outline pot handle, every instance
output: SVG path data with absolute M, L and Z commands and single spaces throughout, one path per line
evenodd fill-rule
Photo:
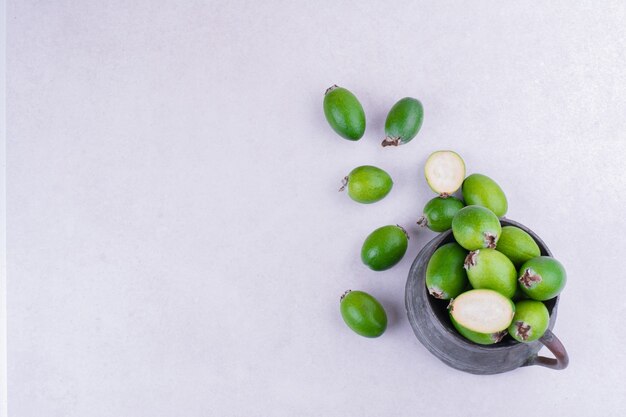
M 524 366 L 537 365 L 547 367 L 556 370 L 561 370 L 567 368 L 569 361 L 569 357 L 565 348 L 559 339 L 548 329 L 545 333 L 539 340 L 541 343 L 551 351 L 555 358 L 550 358 L 542 356 L 534 355 L 524 364 Z

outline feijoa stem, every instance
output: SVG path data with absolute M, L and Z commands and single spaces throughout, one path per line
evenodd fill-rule
M 333 85 L 326 89 L 325 93 L 323 94 L 326 95 L 330 92 L 339 87 L 337 86 L 339 85 L 334 84 Z
M 417 223 L 420 227 L 424 227 L 428 226 L 428 222 L 427 218 L 423 215 L 418 219 Z
M 399 146 L 401 143 L 401 138 L 399 137 L 385 137 L 381 144 L 383 147 L 392 146 Z
M 338 191 L 341 192 L 343 192 L 348 184 L 349 181 L 349 177 L 347 176 L 342 179 L 342 185 L 339 189 Z
M 496 236 L 491 233 L 487 232 L 484 234 L 485 238 L 484 241 L 486 245 L 487 248 L 494 249 L 496 248 Z

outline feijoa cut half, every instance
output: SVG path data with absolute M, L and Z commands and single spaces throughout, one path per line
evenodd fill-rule
M 549 313 L 547 308 L 541 301 L 531 300 L 518 301 L 515 305 L 515 314 L 511 324 L 508 329 L 509 334 L 517 341 L 526 343 L 534 341 L 542 337 L 549 325 Z
M 403 257 L 406 252 L 408 244 L 408 235 L 404 228 L 397 225 L 388 225 L 377 229 L 367 236 L 362 246 L 361 253 L 361 258 L 364 264 L 374 271 L 381 271 L 389 269 L 398 263 Z
M 505 215 L 508 209 L 508 204 L 506 196 L 498 184 L 490 178 L 481 174 L 472 174 L 463 181 L 462 188 L 463 198 L 467 205 L 477 205 L 485 207 L 491 210 L 496 216 L 501 217 Z
M 348 290 L 342 296 L 340 300 L 340 309 L 341 315 L 346 325 L 356 333 L 362 336 L 370 338 L 375 338 L 381 336 L 387 328 L 387 316 L 385 310 L 378 300 L 366 292 Z
M 466 249 L 471 251 L 486 248 L 495 249 L 501 233 L 501 225 L 499 220 L 495 214 L 485 207 L 473 205 L 462 208 L 457 212 L 452 221 L 452 229 L 455 240 Z
M 475 343 L 483 345 L 489 345 L 497 343 L 501 341 L 503 337 L 507 335 L 507 330 L 500 331 L 491 333 L 482 333 L 470 330 L 467 328 L 461 325 L 450 315 L 450 319 L 453 325 L 459 333 L 467 339 Z
M 501 332 L 509 327 L 514 315 L 515 307 L 512 301 L 498 292 L 487 289 L 474 289 L 461 294 L 450 302 L 449 309 L 450 316 L 455 327 L 460 326 L 470 332 L 486 335 L 501 334 Z
M 424 170 L 427 183 L 434 192 L 443 196 L 449 196 L 458 190 L 461 186 L 465 177 L 465 164 L 462 158 L 455 152 L 447 150 L 433 152 L 427 159 Z
M 553 298 L 559 294 L 565 286 L 567 278 L 565 269 L 559 261 L 554 258 L 546 256 L 541 256 L 532 259 L 524 263 L 520 269 L 518 281 L 523 292 L 530 298 L 534 300 L 545 301 Z
M 366 165 L 360 166 L 352 170 L 343 180 L 343 184 L 339 191 L 343 191 L 347 186 L 348 194 L 354 201 L 365 204 L 370 204 L 381 200 L 390 192 L 393 186 L 393 180 L 387 172 L 375 166 Z
M 493 249 L 481 249 L 469 253 L 465 259 L 464 266 L 467 271 L 468 278 L 473 288 L 478 289 L 490 289 L 498 292 L 508 298 L 512 298 L 515 294 L 517 289 L 517 272 L 515 267 L 511 261 L 503 254 Z
M 532 236 L 520 228 L 513 226 L 503 226 L 500 237 L 497 243 L 496 249 L 510 259 L 518 269 L 524 262 L 541 255 L 540 248 L 532 237 Z
M 468 252 L 455 242 L 451 242 L 441 246 L 435 251 L 429 260 L 426 271 L 426 285 L 430 295 L 436 298 L 445 300 L 453 298 L 464 292 L 468 285 L 468 281 L 467 274 L 464 268 L 464 261 Z
M 354 141 L 358 140 L 363 136 L 366 125 L 365 113 L 361 104 L 354 94 L 347 89 L 334 85 L 326 90 L 323 103 L 324 113 L 327 120 L 333 130 L 343 138 Z
M 464 207 L 464 203 L 454 196 L 444 197 L 438 196 L 427 202 L 424 208 L 422 217 L 416 222 L 421 226 L 426 227 L 435 232 L 443 232 L 448 230 L 451 228 L 452 220 L 458 211 Z
M 419 131 L 422 125 L 424 114 L 423 104 L 417 99 L 409 97 L 405 97 L 394 104 L 387 116 L 385 124 L 385 132 L 386 136 L 382 143 L 382 147 L 391 146 L 396 146 L 407 143 L 413 139 Z

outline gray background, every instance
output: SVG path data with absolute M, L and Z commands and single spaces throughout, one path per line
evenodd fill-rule
M 8 138 L 8 371 L 9 416 L 264 416 L 537 415 L 588 416 L 624 412 L 626 284 L 624 277 L 626 116 L 626 12 L 624 2 L 471 2 L 365 2 L 49 1 L 21 0 L 8 3 Z M 540 235 L 570 272 L 555 331 L 570 351 L 572 365 L 562 373 L 535 367 L 489 377 L 467 375 L 444 366 L 415 340 L 402 307 L 406 273 L 419 248 L 435 235 L 414 225 L 426 201 L 433 197 L 421 174 L 426 156 L 437 149 L 454 149 L 465 158 L 469 173 L 480 172 L 495 178 L 509 195 L 509 217 L 526 224 Z M 348 288 L 371 291 L 387 308 L 391 324 L 383 337 L 373 340 L 357 337 L 343 325 L 338 310 L 339 295 Z M 366 136 L 357 143 L 342 140 L 327 127 L 321 105 L 324 90 L 334 82 L 350 89 L 361 99 L 368 118 Z M 398 266 L 382 274 L 367 270 L 358 255 L 363 238 L 376 227 L 398 222 L 412 234 L 408 254 Z M 403 96 L 415 96 L 425 104 L 425 122 L 417 139 L 400 149 L 380 149 L 386 111 Z M 396 183 L 387 199 L 370 206 L 359 205 L 336 191 L 342 176 L 361 163 L 386 168 Z

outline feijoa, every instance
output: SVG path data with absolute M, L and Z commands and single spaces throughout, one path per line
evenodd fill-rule
M 338 191 L 342 191 L 347 187 L 349 196 L 355 201 L 365 204 L 370 204 L 378 201 L 384 198 L 391 190 L 393 186 L 393 181 L 389 174 L 383 170 L 374 166 L 367 165 L 358 167 L 352 170 L 349 175 L 344 178 L 342 187 Z
M 394 104 L 387 116 L 385 124 L 385 131 L 386 137 L 382 143 L 382 147 L 391 146 L 396 146 L 407 143 L 413 139 L 420 130 L 423 120 L 424 112 L 422 104 L 419 100 L 409 97 L 405 97 Z
M 475 343 L 485 345 L 489 345 L 494 344 L 500 342 L 507 332 L 506 330 L 490 333 L 480 333 L 469 329 L 461 325 L 450 315 L 450 319 L 453 325 L 459 333 L 467 339 Z
M 448 299 L 456 297 L 464 291 L 468 284 L 468 280 L 466 272 L 464 268 L 464 260 L 468 252 L 455 242 L 451 242 L 439 247 L 432 255 L 428 263 L 426 271 L 426 285 L 429 292 L 433 297 L 440 299 Z
M 431 230 L 437 232 L 443 232 L 451 228 L 452 220 L 454 216 L 460 209 L 464 207 L 464 203 L 457 198 L 452 196 L 446 197 L 437 196 L 426 203 L 423 212 L 423 216 L 416 222 L 421 226 L 426 226 Z
M 520 269 L 518 278 L 522 291 L 532 299 L 542 301 L 548 300 L 558 295 L 564 287 L 567 279 L 565 270 L 561 263 L 552 257 L 545 256 L 541 256 L 532 259 L 524 263 Z
M 549 322 L 549 313 L 547 308 L 541 301 L 529 300 L 524 300 L 515 303 L 515 314 L 511 324 L 508 329 L 509 334 L 515 339 L 520 342 L 531 342 L 541 338 L 548 328 Z
M 496 333 L 500 333 L 510 326 L 515 310 L 515 306 L 512 301 L 501 294 L 495 291 L 487 289 L 474 289 L 461 294 L 450 302 L 449 309 L 450 316 L 455 327 L 459 326 L 468 331 L 490 336 Z M 459 332 L 469 338 L 464 332 Z M 488 343 L 488 338 L 482 340 Z
M 355 141 L 360 139 L 363 135 L 366 127 L 365 114 L 361 104 L 354 94 L 344 88 L 334 85 L 327 89 L 324 98 L 323 106 L 325 116 L 332 129 L 342 137 L 349 140 Z
M 461 187 L 465 174 L 465 164 L 462 158 L 456 152 L 445 150 L 432 153 L 428 158 L 425 165 L 425 178 L 430 188 L 435 192 L 443 196 L 448 196 L 454 193 Z
M 469 253 L 465 259 L 464 266 L 467 271 L 468 278 L 474 289 L 490 289 L 498 292 L 508 298 L 512 298 L 515 294 L 517 287 L 517 272 L 512 262 L 503 254 L 493 249 L 481 249 Z
M 467 250 L 476 250 L 484 248 L 495 248 L 501 233 L 501 227 L 500 222 L 496 215 L 488 209 L 481 206 L 471 205 L 463 208 L 457 212 L 452 221 L 452 229 L 455 240 Z
M 375 338 L 381 336 L 387 328 L 387 315 L 382 305 L 372 296 L 365 292 L 348 290 L 342 296 L 340 300 L 340 310 L 343 320 L 353 331 L 362 336 L 370 338 Z
M 462 186 L 462 192 L 464 200 L 468 205 L 477 205 L 485 207 L 491 210 L 496 216 L 501 217 L 506 214 L 508 207 L 507 199 L 504 193 L 498 184 L 490 178 L 481 174 L 472 174 L 465 179 Z
M 506 226 L 502 228 L 500 237 L 497 243 L 496 249 L 508 257 L 518 269 L 524 262 L 541 255 L 539 247 L 531 235 L 519 228 L 514 226 Z
M 407 249 L 408 243 L 408 235 L 404 229 L 397 225 L 387 225 L 379 228 L 373 231 L 364 241 L 361 251 L 361 258 L 364 264 L 373 270 L 378 271 L 389 269 L 399 262 L 403 257 Z

